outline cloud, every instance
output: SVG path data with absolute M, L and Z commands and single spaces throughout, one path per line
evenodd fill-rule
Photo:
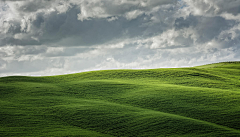
M 40 45 L 45 44 L 52 45 L 50 44 L 59 45 L 73 45 L 80 46 L 93 45 L 106 42 L 110 40 L 125 36 L 127 32 L 130 37 L 135 37 L 142 34 L 142 33 L 147 27 L 141 26 L 143 18 L 147 19 L 150 14 L 157 11 L 151 11 L 156 7 L 177 2 L 173 0 L 169 1 L 134 1 L 113 1 L 101 0 L 97 1 L 93 0 L 89 1 L 51 1 L 41 0 L 37 2 L 31 0 L 26 1 L 12 2 L 6 2 L 5 7 L 5 14 L 2 16 L 0 21 L 3 27 L 1 27 L 2 32 L 0 46 L 7 45 Z M 113 23 L 112 20 L 118 20 L 117 23 Z M 128 21 L 135 19 L 134 21 L 130 22 Z M 104 37 L 100 35 L 104 33 Z M 149 20 L 144 21 L 149 23 Z M 12 17 L 8 18 L 10 14 Z
M 88 70 L 114 68 L 144 68 L 173 67 L 190 66 L 221 61 L 234 60 L 239 59 L 240 35 L 240 2 L 232 0 L 147 0 L 81 0 L 41 0 L 37 1 L 31 0 L 6 0 L 0 2 L 0 75 L 13 74 L 32 74 L 51 75 L 55 70 L 55 74 L 66 73 Z
M 240 12 L 239 5 L 240 7 L 240 1 L 236 0 L 183 0 L 189 7 L 195 15 L 212 15 L 212 16 L 221 14 L 227 12 L 225 13 L 229 13 L 235 15 L 239 14 Z
M 137 1 L 125 0 L 117 0 L 113 1 L 105 0 L 97 0 L 99 1 L 93 0 L 89 0 L 91 1 L 81 1 L 80 4 L 81 13 L 78 14 L 78 19 L 83 21 L 84 20 L 88 20 L 92 18 L 104 18 L 114 16 L 124 16 L 128 19 L 135 19 L 130 17 L 134 16 L 135 18 L 142 13 L 151 11 L 154 8 L 163 5 L 169 4 L 173 4 L 177 2 L 176 0 L 147 0 L 149 1 L 141 0 Z
M 190 28 L 194 29 L 194 34 L 192 34 L 197 36 L 197 42 L 202 43 L 207 42 L 217 37 L 221 32 L 233 28 L 236 23 L 236 21 L 232 20 L 227 20 L 219 16 L 213 17 L 209 17 L 195 16 L 189 15 L 191 16 L 186 17 L 186 19 L 180 18 L 176 19 L 175 24 L 175 28 L 178 29 L 186 28 Z

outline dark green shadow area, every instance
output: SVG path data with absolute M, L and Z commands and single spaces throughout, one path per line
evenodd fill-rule
M 0 78 L 0 136 L 80 136 L 84 137 L 101 136 L 126 136 L 130 137 L 135 136 L 144 136 L 148 137 L 165 136 L 233 136 L 240 136 L 240 62 L 226 62 L 221 63 L 189 68 L 134 70 L 110 70 L 87 72 L 75 74 L 57 76 L 39 77 L 26 77 L 20 76 L 4 77 Z

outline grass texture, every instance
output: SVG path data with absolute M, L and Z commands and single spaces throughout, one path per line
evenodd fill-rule
M 189 68 L 168 68 L 140 70 L 108 70 L 96 71 L 65 75 L 37 77 L 16 76 L 4 77 L 0 78 L 0 136 L 59 136 L 106 137 L 120 136 L 133 137 L 147 137 L 184 136 L 182 137 L 193 136 L 218 136 L 231 137 L 240 136 L 240 62 L 225 62 Z

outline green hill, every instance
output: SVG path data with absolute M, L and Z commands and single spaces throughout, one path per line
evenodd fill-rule
M 126 136 L 130 137 L 141 136 L 153 137 L 160 136 L 225 136 L 240 136 L 240 62 L 225 62 L 220 63 L 188 68 L 176 68 L 137 70 L 108 70 L 87 72 L 67 75 L 38 77 L 14 76 L 0 78 L 0 136 L 86 136 L 101 136 L 105 137 L 118 136 Z

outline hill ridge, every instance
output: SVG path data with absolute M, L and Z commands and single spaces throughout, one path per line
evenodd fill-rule
M 178 117 L 184 119 L 195 121 L 201 123 L 205 123 L 209 125 L 213 125 L 211 126 L 222 128 L 228 130 L 234 131 L 240 133 L 240 130 L 228 127 L 214 123 L 198 119 L 193 118 L 180 115 L 169 113 L 159 111 L 145 108 L 134 106 L 127 104 L 121 104 L 114 102 L 108 102 L 101 100 L 97 100 L 96 102 L 102 103 L 111 104 L 119 106 L 123 106 L 132 108 L 136 108 L 142 110 L 152 111 L 153 112 L 162 114 L 167 116 Z M 94 101 L 96 100 L 91 100 Z M 89 101 L 88 99 L 87 101 Z
M 227 63 L 229 64 L 215 67 L 211 66 L 184 68 L 169 68 L 138 70 L 108 70 L 78 73 L 74 74 L 54 76 L 34 77 L 19 76 L 5 77 L 0 78 L 0 136 L 124 136 L 128 137 L 133 136 L 145 137 L 166 136 L 240 136 L 240 80 L 240 63 Z

